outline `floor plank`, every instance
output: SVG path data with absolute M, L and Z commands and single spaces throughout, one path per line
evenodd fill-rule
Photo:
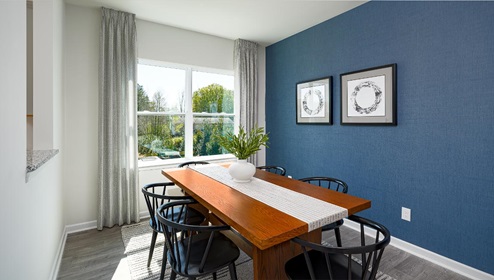
M 66 243 L 58 276 L 58 279 L 72 280 L 73 279 L 112 279 L 118 268 L 121 261 L 125 259 L 124 249 L 122 240 L 120 227 L 114 227 L 99 231 L 95 229 L 87 231 L 71 234 L 67 238 Z M 128 269 L 125 267 L 125 271 L 128 275 Z

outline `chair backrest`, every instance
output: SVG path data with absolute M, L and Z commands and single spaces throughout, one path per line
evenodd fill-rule
M 191 165 L 200 165 L 209 164 L 209 162 L 203 161 L 188 161 L 190 162 L 185 162 L 178 165 L 178 167 L 185 167 Z
M 158 208 L 162 205 L 171 201 L 187 199 L 193 199 L 189 196 L 172 196 L 166 194 L 167 188 L 175 184 L 171 182 L 161 182 L 159 183 L 154 183 L 145 185 L 142 189 L 146 203 L 150 216 L 150 224 L 152 228 L 158 231 L 161 231 L 159 224 L 157 220 L 156 215 Z
M 286 169 L 280 166 L 275 166 L 269 165 L 271 166 L 257 166 L 256 168 L 258 169 L 267 171 L 273 173 L 278 174 L 284 176 L 285 176 L 286 172 Z
M 211 250 L 217 249 L 218 245 L 213 245 L 216 235 L 220 235 L 220 231 L 230 230 L 230 226 L 226 225 L 196 225 L 188 223 L 184 217 L 188 216 L 189 207 L 198 202 L 190 200 L 184 200 L 166 203 L 159 208 L 157 213 L 158 219 L 164 229 L 163 232 L 165 236 L 165 245 L 168 249 L 168 260 L 174 271 L 183 276 L 196 276 L 204 274 L 211 273 L 208 269 L 216 270 L 208 266 L 205 271 L 205 262 L 217 257 L 217 252 L 210 253 Z M 170 213 L 178 213 L 178 215 L 170 215 Z
M 311 279 L 375 279 L 382 256 L 385 248 L 390 242 L 390 233 L 388 229 L 381 224 L 359 216 L 354 215 L 347 218 L 359 224 L 360 228 L 360 238 L 347 241 L 342 247 L 335 247 L 323 245 L 319 243 L 313 243 L 309 241 L 297 238 L 291 240 L 302 247 L 305 262 L 302 262 L 307 268 Z M 300 269 L 297 272 L 294 264 L 290 264 L 291 259 L 285 267 L 287 274 L 299 273 Z M 308 255 L 312 255 L 311 259 Z
M 345 193 L 347 193 L 348 189 L 348 185 L 343 181 L 335 178 L 329 177 L 308 177 L 304 178 L 298 180 L 300 181 L 306 182 L 308 183 L 322 187 L 333 190 Z

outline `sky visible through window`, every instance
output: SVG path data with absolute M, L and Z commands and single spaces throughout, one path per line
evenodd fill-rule
M 179 95 L 185 91 L 185 85 L 186 71 L 182 69 L 164 67 L 158 66 L 139 64 L 138 67 L 138 84 L 142 85 L 150 100 L 152 100 L 154 94 L 158 91 L 160 91 L 166 99 L 167 107 L 170 108 L 177 108 L 178 106 Z M 228 75 L 203 72 L 193 71 L 192 82 L 192 93 L 198 89 L 209 85 L 215 83 L 222 85 L 225 89 L 232 90 L 234 89 L 234 80 L 232 76 Z

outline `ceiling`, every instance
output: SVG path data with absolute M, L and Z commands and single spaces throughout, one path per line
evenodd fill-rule
M 65 2 L 76 5 L 90 7 L 105 7 L 133 13 L 140 19 L 229 39 L 234 40 L 239 38 L 256 42 L 264 46 L 272 44 L 363 4 L 367 1 L 336 1 L 320 0 L 316 1 L 302 0 L 65 0 Z

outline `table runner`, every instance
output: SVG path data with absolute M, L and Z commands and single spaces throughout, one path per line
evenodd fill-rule
M 339 206 L 326 202 L 310 196 L 293 191 L 254 177 L 250 182 L 244 183 L 234 182 L 232 178 L 229 174 L 227 168 L 214 164 L 205 165 L 189 166 L 189 168 L 213 179 L 267 205 L 296 218 L 308 224 L 308 232 L 332 223 L 348 216 L 348 210 Z

